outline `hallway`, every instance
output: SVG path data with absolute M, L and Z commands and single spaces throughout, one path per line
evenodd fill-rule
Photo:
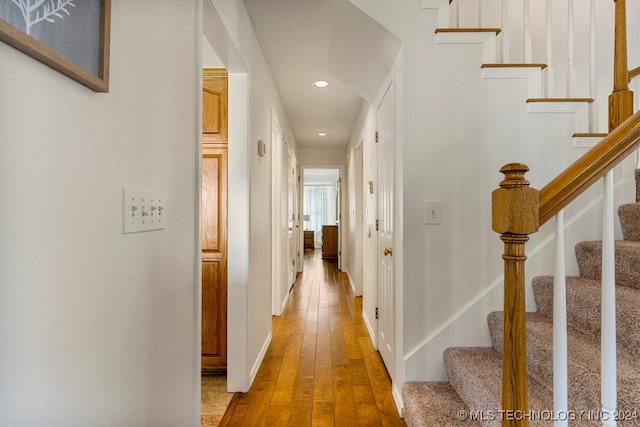
M 323 260 L 319 250 L 305 254 L 304 273 L 299 275 L 289 297 L 288 304 L 282 316 L 273 318 L 273 339 L 250 391 L 234 399 L 221 425 L 238 426 L 376 426 L 405 426 L 404 421 L 399 417 L 391 392 L 391 383 L 380 357 L 373 347 L 362 318 L 362 298 L 354 296 L 346 274 L 337 270 L 336 262 Z

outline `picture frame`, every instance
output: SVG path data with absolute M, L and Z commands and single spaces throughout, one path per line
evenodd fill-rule
M 110 17 L 111 0 L 0 0 L 0 40 L 10 45 L 96 92 L 109 92 Z

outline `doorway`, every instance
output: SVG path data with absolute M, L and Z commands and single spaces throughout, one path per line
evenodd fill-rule
M 236 50 L 228 47 L 234 45 L 227 32 L 219 14 L 212 2 L 202 2 L 202 37 L 199 41 L 202 52 L 202 67 L 225 68 L 228 72 L 228 167 L 227 231 L 227 381 L 226 387 L 228 392 L 247 392 L 251 381 L 250 374 L 248 339 L 249 307 L 248 297 L 249 291 L 249 248 L 250 201 L 249 182 L 250 178 L 249 109 L 249 94 L 250 78 L 244 63 Z M 198 267 L 195 282 L 197 284 L 194 321 L 197 337 L 202 335 L 202 308 L 201 288 L 202 278 Z M 199 362 L 194 364 L 195 375 L 200 379 L 201 368 L 200 361 L 200 338 L 195 353 Z M 198 211 L 196 236 L 201 236 L 201 212 Z M 196 250 L 200 263 L 201 259 L 200 238 Z M 200 380 L 195 387 L 199 396 L 200 390 Z M 199 199 L 201 196 L 201 185 L 197 184 Z M 201 145 L 199 141 L 197 149 L 200 158 Z
M 342 178 L 343 172 L 342 168 L 332 167 L 310 167 L 303 167 L 302 204 L 302 209 L 304 242 L 303 246 L 305 251 L 311 250 L 321 252 L 322 259 L 335 260 L 340 269 L 342 258 L 342 226 L 341 226 L 343 198 L 342 185 Z

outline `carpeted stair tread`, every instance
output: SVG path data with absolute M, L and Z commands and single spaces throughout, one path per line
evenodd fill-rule
M 601 320 L 601 285 L 599 281 L 578 277 L 567 277 L 566 282 L 568 326 L 589 335 L 593 336 L 595 340 L 600 340 Z M 630 355 L 636 362 L 640 364 L 640 291 L 636 289 L 622 286 L 616 286 L 616 307 L 617 347 L 618 353 Z M 553 276 L 540 276 L 533 279 L 533 290 L 537 308 L 540 313 L 550 318 L 552 317 L 553 303 Z
M 616 284 L 619 285 L 640 289 L 640 242 L 630 241 L 615 241 L 615 254 Z M 585 241 L 577 244 L 575 249 L 579 272 L 580 276 L 595 280 L 601 280 L 601 268 L 602 246 L 601 241 Z
M 588 336 L 578 331 L 569 329 L 568 340 L 568 373 L 569 407 L 577 413 L 581 411 L 597 411 L 600 406 L 600 343 L 592 336 Z M 551 393 L 553 389 L 553 331 L 552 324 L 549 318 L 539 313 L 526 313 L 527 352 L 528 374 L 545 386 Z M 640 408 L 640 367 L 628 357 L 620 356 L 617 363 L 618 381 L 617 389 L 618 393 L 618 409 L 631 411 Z M 493 312 L 488 317 L 492 341 L 497 351 L 502 352 L 503 326 L 503 312 Z
M 624 204 L 619 207 L 618 210 L 623 237 L 625 241 L 640 241 L 640 203 L 633 203 L 629 204 Z
M 469 414 L 469 409 L 448 382 L 408 382 L 402 385 L 402 394 L 405 407 L 403 417 L 408 426 L 423 427 L 441 426 L 446 427 L 473 427 L 480 426 L 479 422 L 464 419 L 460 414 Z
M 445 349 L 444 356 L 449 381 L 463 401 L 467 404 L 470 410 L 477 412 L 483 411 L 485 415 L 492 411 L 497 416 L 492 420 L 486 419 L 480 423 L 484 427 L 502 425 L 498 414 L 501 407 L 501 389 L 502 367 L 501 355 L 492 348 L 484 347 L 458 347 Z M 528 382 L 528 393 L 529 411 L 551 410 L 553 407 L 552 394 L 541 384 L 529 377 Z M 541 426 L 548 425 L 548 421 L 531 420 L 529 426 Z

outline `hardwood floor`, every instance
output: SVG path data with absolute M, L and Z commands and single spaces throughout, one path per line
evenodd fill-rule
M 380 357 L 373 347 L 362 318 L 362 298 L 354 296 L 345 273 L 338 271 L 336 261 L 321 260 L 320 250 L 305 253 L 304 273 L 299 275 L 289 297 L 288 304 L 282 316 L 273 317 L 273 336 L 271 344 L 250 391 L 235 397 L 221 425 L 250 427 L 260 426 L 406 426 L 397 411 L 391 392 L 391 382 Z

